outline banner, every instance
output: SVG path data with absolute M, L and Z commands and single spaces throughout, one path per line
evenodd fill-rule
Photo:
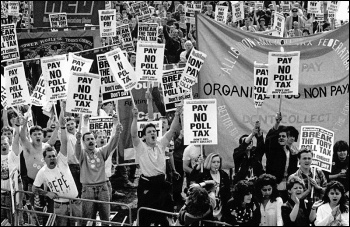
M 47 99 L 45 93 L 45 84 L 44 77 L 45 76 L 41 75 L 35 87 L 31 96 L 31 104 L 37 106 L 44 106 L 47 101 Z
M 113 118 L 111 117 L 91 117 L 89 120 L 89 131 L 93 133 L 94 135 L 100 132 L 106 135 L 107 141 L 108 142 L 112 135 L 113 123 Z
M 99 10 L 99 17 L 100 33 L 100 37 L 112 37 L 116 36 L 116 10 L 114 9 L 110 10 Z
M 18 1 L 8 1 L 8 15 L 13 16 L 19 16 L 19 11 L 20 7 L 19 3 L 21 2 Z
M 185 4 L 185 13 L 186 23 L 195 24 L 195 12 L 196 12 L 200 13 L 202 9 L 202 1 L 187 1 Z
M 199 51 L 194 48 L 192 48 L 192 49 L 186 64 L 183 75 L 180 81 L 180 87 L 188 91 L 198 80 L 198 75 L 201 68 L 207 56 L 207 55 Z
M 5 79 L 3 75 L 1 75 L 1 105 L 4 106 L 2 107 L 6 109 L 7 105 L 7 97 L 5 85 Z
M 40 59 L 41 61 L 42 73 L 46 82 L 46 96 L 49 101 L 54 101 L 62 99 L 66 99 L 67 95 L 67 86 L 69 71 L 66 55 L 59 55 L 52 57 L 44 58 Z
M 266 64 L 258 63 L 254 62 L 254 102 L 255 108 L 261 108 L 264 101 L 266 97 L 267 91 L 267 87 L 269 83 L 268 72 L 268 65 Z
M 215 15 L 215 19 L 216 21 L 226 23 L 227 19 L 228 11 L 228 6 L 224 6 L 216 5 Z
M 146 22 L 150 20 L 151 18 L 151 13 L 150 11 L 147 3 L 143 1 L 139 1 L 141 2 L 136 2 L 132 4 L 130 6 L 132 10 L 135 14 L 136 15 L 139 22 Z
M 304 148 L 308 149 L 312 151 L 312 155 L 313 157 L 311 166 L 312 166 L 324 171 L 331 172 L 333 155 L 334 136 L 334 132 L 324 128 L 317 126 L 302 126 L 300 136 L 301 134 L 300 144 L 299 149 L 304 149 Z
M 125 25 L 118 26 L 116 29 L 116 35 L 121 37 L 122 39 L 123 44 L 123 48 L 127 50 L 128 51 L 133 51 L 134 49 L 133 39 L 132 38 L 129 26 L 128 24 L 123 24 Z
M 279 13 L 275 13 L 274 20 L 274 24 L 272 29 L 278 30 L 277 31 L 279 36 L 282 37 L 283 37 L 284 33 L 285 25 L 285 19 L 284 15 Z
M 71 72 L 89 72 L 93 62 L 93 59 L 89 59 L 78 56 L 72 53 L 69 53 L 68 58 L 68 68 L 69 68 Z
M 181 76 L 183 72 L 183 69 L 174 69 L 170 70 L 163 71 L 162 82 L 161 84 L 162 88 L 163 97 L 165 108 L 167 112 L 176 110 L 176 104 L 181 103 L 182 100 L 187 99 L 193 99 L 192 95 L 192 91 L 188 92 L 187 92 L 181 88 L 180 89 L 179 83 Z
M 328 11 L 337 12 L 340 6 L 340 2 L 342 1 L 327 1 L 327 9 Z
M 67 97 L 66 111 L 71 113 L 82 114 L 87 114 L 95 116 L 97 115 L 97 111 L 98 105 L 99 95 L 100 79 L 98 75 L 90 73 L 84 73 L 72 72 L 70 76 Z
M 54 28 L 61 28 L 68 27 L 67 16 L 67 14 L 65 13 L 56 13 L 54 14 L 49 14 L 50 26 L 52 28 L 51 30 L 52 32 L 56 32 L 59 30 Z M 66 31 L 68 31 L 68 28 L 63 29 Z
M 232 21 L 236 21 L 243 20 L 244 18 L 244 7 L 243 2 L 239 2 L 235 4 L 232 4 Z
M 17 63 L 7 66 L 4 67 L 5 87 L 6 92 L 7 96 L 7 106 L 10 107 L 22 105 L 31 103 L 30 102 L 30 97 L 26 78 L 24 69 L 23 62 L 19 62 L 21 63 Z
M 156 81 L 160 82 L 163 74 L 163 68 L 164 54 L 165 44 L 153 44 L 138 42 L 137 45 L 135 72 L 138 77 L 138 81 Z
M 299 69 L 300 55 L 300 51 L 296 51 L 292 52 L 269 52 L 268 59 L 268 70 L 269 74 L 268 77 L 269 82 L 267 90 L 267 95 L 298 95 L 299 81 Z
M 137 78 L 135 72 L 133 68 L 119 47 L 116 49 L 106 53 L 105 55 L 108 62 L 111 70 L 118 83 L 126 90 L 128 91 L 132 89 L 137 83 Z
M 122 86 L 118 83 L 117 84 L 116 79 L 112 73 L 110 69 L 110 66 L 106 58 L 105 54 L 99 54 L 101 55 L 96 55 L 97 59 L 98 71 L 101 78 L 101 86 L 102 102 L 106 102 L 123 99 L 130 98 L 130 93 L 129 91 L 125 91 Z
M 157 136 L 158 138 L 162 137 L 162 122 L 161 120 L 159 121 L 147 121 L 137 122 L 137 126 L 138 134 L 139 138 L 143 138 L 141 136 L 143 128 L 148 124 L 154 124 L 156 126 Z
M 90 24 L 99 25 L 99 17 L 98 10 L 103 10 L 105 7 L 105 1 L 78 1 L 74 2 L 66 1 L 33 1 L 34 27 L 50 27 L 49 20 L 49 14 L 58 13 L 67 13 L 67 21 L 70 26 L 84 26 L 84 24 Z
M 322 3 L 324 2 L 320 3 L 322 2 L 320 1 L 308 1 L 308 5 L 307 12 L 310 13 L 314 14 L 319 13 L 321 13 L 321 4 L 324 4 Z
M 16 26 L 15 24 L 1 24 L 1 62 L 6 61 L 8 61 L 20 58 L 19 53 L 18 45 L 17 41 Z
M 261 130 L 265 132 L 272 128 L 275 122 L 275 113 L 279 110 L 280 97 L 277 95 L 265 98 L 263 106 L 259 110 L 259 115 L 254 107 L 254 62 L 268 62 L 268 52 L 279 52 L 282 43 L 285 51 L 300 51 L 299 91 L 297 95 L 288 95 L 284 97 L 281 110 L 283 119 L 281 125 L 299 127 L 307 125 L 315 125 L 332 130 L 335 134 L 335 141 L 342 140 L 349 141 L 349 65 L 347 52 L 349 48 L 349 24 L 345 24 L 337 30 L 310 36 L 294 38 L 283 38 L 242 31 L 212 20 L 204 15 L 197 15 L 197 22 L 198 35 L 197 40 L 198 50 L 205 53 L 209 53 L 201 70 L 198 83 L 199 99 L 217 99 L 218 125 L 218 145 L 205 147 L 205 153 L 218 152 L 222 156 L 224 168 L 234 168 L 232 153 L 234 148 L 239 146 L 239 138 L 245 134 L 249 134 L 258 119 L 261 123 Z M 207 34 L 216 34 L 211 36 Z
M 157 43 L 158 35 L 158 24 L 156 23 L 142 23 L 142 22 L 138 24 L 138 41 L 149 42 L 153 43 Z
M 184 116 L 184 129 L 183 127 L 185 137 L 184 138 L 184 145 L 197 144 L 217 144 L 217 108 L 217 103 L 215 99 L 201 99 L 199 100 L 184 100 L 184 108 L 183 112 Z

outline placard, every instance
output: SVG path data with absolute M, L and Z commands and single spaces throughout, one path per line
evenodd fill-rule
M 30 102 L 30 97 L 26 78 L 24 69 L 23 62 L 19 62 L 21 63 L 17 63 L 7 66 L 4 67 L 5 87 L 6 92 L 7 96 L 7 106 L 10 107 L 22 105 L 31 103 Z
M 267 95 L 298 95 L 299 83 L 299 71 L 300 55 L 300 51 L 295 51 L 291 52 L 269 52 L 268 61 L 269 82 Z
M 255 108 L 261 108 L 264 101 L 266 97 L 268 82 L 268 65 L 266 64 L 258 63 L 254 62 L 254 100 Z
M 290 5 L 291 7 L 290 1 L 281 1 L 280 6 L 281 4 L 282 12 L 285 13 L 290 13 L 291 8 Z
M 327 9 L 328 11 L 337 12 L 340 6 L 340 2 L 342 1 L 327 1 Z
M 321 13 L 321 1 L 308 1 L 308 5 L 307 12 L 310 13 L 314 14 L 319 13 Z M 323 5 L 323 2 L 322 3 Z
M 66 99 L 67 95 L 67 87 L 69 71 L 66 55 L 56 55 L 56 56 L 45 58 L 41 58 L 42 73 L 46 82 L 46 94 L 48 101 L 54 101 L 62 99 Z
M 134 50 L 134 46 L 132 37 L 128 23 L 120 26 L 119 25 L 116 29 L 116 36 L 117 36 L 121 37 L 123 44 L 123 49 L 126 49 L 128 51 L 132 51 Z
M 164 54 L 165 44 L 154 44 L 138 42 L 137 45 L 136 63 L 135 67 L 135 71 L 139 81 L 156 81 L 160 82 L 163 74 L 163 70 Z
M 263 10 L 264 6 L 264 1 L 256 1 L 255 4 L 255 10 Z
M 122 86 L 118 83 L 117 82 L 115 77 L 111 71 L 110 66 L 106 58 L 105 54 L 99 54 L 101 55 L 96 55 L 97 59 L 98 70 L 101 80 L 101 86 L 102 102 L 106 102 L 111 101 L 125 99 L 130 98 L 130 93 L 129 91 L 125 91 Z
M 180 79 L 179 85 L 181 89 L 182 89 L 189 92 L 190 91 L 191 91 L 192 86 L 194 86 L 197 82 L 197 78 L 194 77 L 186 74 L 184 73 L 183 73 Z
M 49 18 L 51 30 L 52 32 L 56 32 L 59 30 L 55 28 L 66 28 L 63 30 L 68 31 L 67 13 L 57 13 L 53 14 L 49 14 Z
M 97 115 L 98 102 L 99 98 L 100 79 L 99 75 L 94 74 L 90 73 L 84 73 L 72 72 L 70 76 L 67 97 L 66 111 L 71 113 L 82 114 L 87 114 L 95 116 Z
M 216 99 L 202 99 L 198 100 L 184 100 L 184 118 L 184 145 L 197 144 L 206 144 L 204 145 L 213 144 L 217 144 L 217 104 Z
M 109 10 L 99 10 L 99 17 L 100 33 L 100 37 L 112 37 L 116 36 L 116 11 L 115 9 L 111 9 Z
M 7 105 L 7 97 L 5 85 L 5 79 L 3 75 L 1 75 L 1 105 L 4 106 L 2 107 L 6 109 Z
M 6 61 L 8 61 L 20 58 L 16 31 L 16 25 L 14 24 L 1 24 L 1 62 Z
M 227 21 L 228 10 L 228 6 L 224 6 L 216 5 L 215 15 L 215 19 L 216 21 L 226 23 Z
M 277 31 L 280 37 L 283 37 L 284 33 L 285 25 L 285 18 L 283 14 L 279 13 L 275 13 L 274 20 L 274 22 L 273 29 Z
M 334 132 L 324 128 L 317 126 L 301 126 L 301 134 L 300 144 L 299 148 L 302 149 L 306 148 L 312 151 L 313 158 L 311 166 L 312 166 L 324 171 L 331 172 L 332 166 L 333 151 L 334 139 Z
M 202 9 L 202 1 L 187 1 L 185 4 L 185 13 L 186 23 L 195 24 L 195 12 L 196 12 L 200 13 Z
M 112 135 L 113 123 L 113 118 L 111 117 L 90 117 L 89 120 L 89 131 L 93 133 L 94 135 L 98 133 L 98 132 L 103 133 L 106 135 L 107 141 L 108 142 Z
M 8 15 L 13 16 L 19 16 L 19 7 L 20 9 L 19 1 L 8 1 Z
M 70 71 L 73 72 L 89 72 L 92 64 L 93 62 L 93 60 L 91 59 L 84 58 L 76 55 L 72 53 L 69 53 L 68 62 L 68 66 Z
M 233 9 L 232 16 L 232 21 L 238 21 L 244 19 L 244 7 L 243 2 L 239 2 L 235 4 L 232 4 L 232 11 Z
M 119 47 L 116 49 L 106 53 L 105 55 L 108 62 L 110 66 L 110 68 L 116 80 L 124 89 L 128 91 L 132 89 L 133 87 L 137 85 L 137 78 L 135 72 L 133 68 Z
M 138 134 L 139 138 L 141 138 L 142 131 L 144 127 L 148 124 L 154 124 L 156 126 L 157 136 L 158 138 L 162 137 L 162 121 L 140 121 L 142 122 L 137 122 L 137 126 Z
M 166 112 L 173 111 L 177 110 L 176 109 L 176 104 L 180 103 L 182 100 L 187 99 L 193 99 L 192 94 L 192 92 L 187 92 L 181 88 L 180 88 L 179 84 L 183 70 L 184 69 L 173 69 L 171 70 L 167 70 L 163 72 L 162 81 L 162 90 L 164 103 Z
M 133 11 L 137 17 L 139 22 L 145 22 L 150 21 L 151 17 L 151 11 L 150 11 L 147 3 L 143 1 L 139 1 L 141 2 L 136 2 L 132 4 L 130 6 Z
M 154 43 L 157 43 L 158 37 L 158 24 L 156 23 L 146 23 L 140 22 L 138 25 L 138 41 Z
M 323 22 L 324 20 L 324 14 L 322 13 L 319 13 L 315 14 L 315 21 L 318 22 Z
M 45 83 L 43 74 L 41 74 L 31 96 L 31 104 L 37 106 L 44 106 L 47 101 L 47 99 L 45 93 Z

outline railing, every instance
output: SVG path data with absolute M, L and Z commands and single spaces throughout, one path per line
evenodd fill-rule
M 111 202 L 101 201 L 86 199 L 75 198 L 71 198 L 60 196 L 57 198 L 69 199 L 69 204 L 71 204 L 71 200 L 73 200 L 85 202 L 89 202 L 105 204 L 115 205 L 127 207 L 127 208 L 129 212 L 128 218 L 129 217 L 128 223 L 129 224 L 125 223 L 125 218 L 123 222 L 114 222 L 87 218 L 72 216 L 68 216 L 64 215 L 56 214 L 56 217 L 58 217 L 76 220 L 83 221 L 88 221 L 99 222 L 107 224 L 118 225 L 124 225 L 131 226 L 132 224 L 132 218 L 131 207 L 127 204 L 115 202 Z M 16 205 L 15 210 L 15 215 L 13 216 L 18 217 L 18 211 L 22 211 L 32 213 L 46 215 L 48 216 L 52 214 L 39 211 L 30 210 L 19 208 Z M 16 193 L 34 194 L 33 192 L 23 191 L 20 190 L 15 192 L 14 196 L 15 200 L 15 205 L 16 203 Z M 18 221 L 15 217 L 15 222 L 11 225 L 18 225 Z

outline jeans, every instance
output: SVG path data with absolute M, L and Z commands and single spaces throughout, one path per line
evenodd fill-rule
M 113 192 L 111 183 L 108 179 L 107 183 L 108 191 L 110 195 L 110 201 L 112 201 L 112 190 Z
M 69 168 L 70 170 L 76 185 L 78 192 L 78 197 L 81 197 L 82 189 L 82 185 L 80 181 L 80 165 L 78 164 L 69 164 Z
M 1 193 L 1 222 L 5 219 L 7 218 L 9 223 L 13 224 L 12 219 L 12 208 L 11 203 L 12 205 L 11 196 L 10 192 L 4 192 L 6 193 Z M 10 209 L 3 209 L 3 207 L 6 207 Z
M 82 204 L 82 217 L 85 218 L 94 218 L 96 214 L 97 211 L 99 211 L 99 215 L 101 220 L 109 221 L 110 213 L 110 204 L 105 203 L 101 203 L 87 202 L 83 201 Z M 110 202 L 110 196 L 108 188 L 106 181 L 105 183 L 97 185 L 83 185 L 82 192 L 82 199 L 86 199 L 102 201 Z M 86 221 L 83 221 L 82 225 L 84 226 L 86 225 Z M 108 224 L 101 224 L 104 226 L 108 226 Z
M 72 201 L 71 204 L 67 203 L 61 203 L 55 202 L 54 205 L 54 210 L 55 214 L 62 215 L 70 216 L 70 212 L 72 215 L 72 216 L 79 217 L 81 217 L 82 213 L 82 206 L 81 201 Z M 56 226 L 75 226 L 75 219 L 71 219 L 71 223 L 69 224 L 70 219 L 59 217 L 57 217 L 56 220 Z M 78 224 L 79 226 L 79 222 L 78 220 Z

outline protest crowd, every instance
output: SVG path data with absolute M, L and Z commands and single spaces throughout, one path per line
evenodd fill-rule
M 249 131 L 236 135 L 234 143 L 224 142 L 230 161 L 219 148 L 210 149 L 222 141 L 218 133 L 225 127 L 219 127 L 220 114 L 224 111 L 213 96 L 208 99 L 197 95 L 208 86 L 201 78 L 211 53 L 202 51 L 198 36 L 202 33 L 196 20 L 201 16 L 208 20 L 208 29 L 215 24 L 234 31 L 290 40 L 328 34 L 349 24 L 335 19 L 338 3 L 327 1 L 149 1 L 103 1 L 104 6 L 97 14 L 99 24 L 86 24 L 83 29 L 97 28 L 99 46 L 65 45 L 56 40 L 47 48 L 43 43 L 34 50 L 17 39 L 23 33 L 34 32 L 35 3 L 29 1 L 9 2 L 2 2 L 1 115 L 1 225 L 44 225 L 61 226 L 112 225 L 109 221 L 120 223 L 113 225 L 170 226 L 228 225 L 239 226 L 349 226 L 349 139 L 337 139 L 337 132 L 313 123 L 303 126 L 287 123 L 288 114 L 281 109 L 282 98 L 270 121 L 237 122 L 248 125 Z M 69 13 L 50 13 L 49 39 L 60 33 L 60 41 L 70 32 Z M 280 64 L 293 64 L 303 58 L 303 51 L 271 53 L 280 74 Z M 128 208 L 132 207 L 132 217 L 113 218 L 122 212 L 126 194 L 137 195 L 136 204 L 124 204 Z M 269 55 L 269 65 L 254 63 L 254 72 L 260 72 L 260 79 L 273 70 Z M 264 108 L 263 99 L 254 99 L 255 108 Z M 241 51 L 228 52 L 238 60 Z M 238 109 L 243 107 L 232 102 L 226 104 Z M 208 37 L 224 35 L 212 33 L 202 35 Z M 298 80 L 293 80 L 290 86 L 298 86 Z M 290 76 L 300 75 L 293 69 Z M 318 148 L 313 141 L 322 141 Z M 214 85 L 213 91 L 222 94 Z M 16 14 L 10 14 L 13 9 L 18 9 Z M 227 76 L 212 74 L 211 77 Z

